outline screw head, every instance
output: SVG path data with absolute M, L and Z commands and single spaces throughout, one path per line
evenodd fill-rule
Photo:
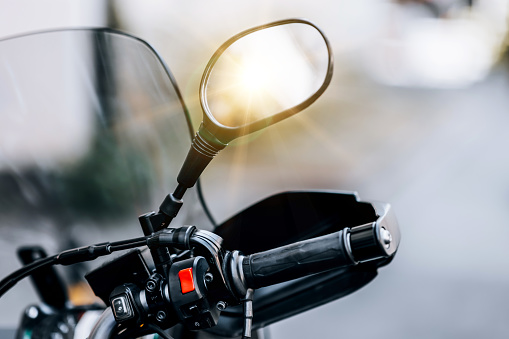
M 164 311 L 160 310 L 161 311 L 158 311 L 156 315 L 156 319 L 159 321 L 163 321 L 166 317 L 166 313 Z
M 216 304 L 216 308 L 221 311 L 225 309 L 227 306 L 227 305 L 224 301 L 220 301 Z
M 153 292 L 156 288 L 156 283 L 152 280 L 148 280 L 146 284 L 146 290 L 149 292 Z
M 205 282 L 208 283 L 212 282 L 213 280 L 213 275 L 210 273 L 206 273 L 205 276 Z
M 382 242 L 386 249 L 387 249 L 390 247 L 392 240 L 392 236 L 390 232 L 384 227 L 381 227 L 380 233 L 381 239 Z

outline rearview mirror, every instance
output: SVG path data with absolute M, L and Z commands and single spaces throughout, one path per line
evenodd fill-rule
M 200 100 L 203 111 L 203 121 L 195 138 L 178 178 L 177 198 L 181 197 L 186 189 L 193 186 L 204 169 L 215 155 L 231 141 L 241 136 L 254 132 L 285 119 L 303 110 L 313 103 L 325 90 L 331 81 L 333 70 L 333 59 L 331 47 L 324 33 L 315 24 L 303 19 L 287 19 L 252 28 L 235 35 L 224 43 L 212 56 L 205 69 L 200 86 Z
M 295 114 L 306 108 L 320 96 L 329 84 L 332 74 L 332 54 L 327 40 L 324 35 L 313 23 L 300 19 L 290 19 L 256 27 L 238 34 L 227 41 L 214 53 L 204 72 L 200 87 L 200 100 L 203 111 L 203 127 L 220 141 L 225 144 L 238 137 L 264 128 Z
M 332 50 L 325 35 L 315 24 L 303 19 L 287 19 L 252 28 L 242 32 L 227 40 L 213 55 L 204 71 L 200 86 L 200 100 L 203 111 L 203 121 L 198 131 L 177 179 L 179 186 L 176 190 L 176 198 L 180 199 L 187 188 L 194 186 L 200 175 L 215 155 L 233 140 L 239 137 L 259 130 L 289 117 L 301 111 L 313 103 L 325 91 L 332 78 L 333 63 Z

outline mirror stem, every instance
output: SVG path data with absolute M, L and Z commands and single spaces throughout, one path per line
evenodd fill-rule
M 180 184 L 179 183 L 175 190 L 173 194 L 173 196 L 177 199 L 181 200 L 182 199 L 184 195 L 187 190 L 187 188 Z
M 205 128 L 203 122 L 194 138 L 190 149 L 177 178 L 179 185 L 185 187 L 186 189 L 194 186 L 203 171 L 210 162 L 219 152 L 221 150 L 227 146 L 227 144 L 220 141 Z
M 202 124 L 199 130 L 195 136 L 189 151 L 177 178 L 178 185 L 172 194 L 168 194 L 160 206 L 158 215 L 164 219 L 154 228 L 154 231 L 158 231 L 169 226 L 171 222 L 177 215 L 183 203 L 183 196 L 188 189 L 194 186 L 202 172 L 219 151 L 223 149 L 226 145 L 215 138 Z
M 142 226 L 145 224 L 149 225 L 152 232 L 156 232 L 164 228 L 168 227 L 171 222 L 177 215 L 183 204 L 183 196 L 188 189 L 194 186 L 202 172 L 219 151 L 226 147 L 226 144 L 216 139 L 202 124 L 199 130 L 194 138 L 190 149 L 177 178 L 178 185 L 172 194 L 167 195 L 159 208 L 159 213 L 154 213 L 141 216 Z

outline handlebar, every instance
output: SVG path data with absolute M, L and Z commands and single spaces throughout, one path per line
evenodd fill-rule
M 281 247 L 250 255 L 242 258 L 242 269 L 245 279 L 246 287 L 255 289 L 287 281 L 315 273 L 322 272 L 332 269 L 355 264 L 357 263 L 352 254 L 349 242 L 350 232 L 348 228 L 331 234 L 291 244 Z
M 113 306 L 115 322 L 127 329 L 131 326 L 154 332 L 161 328 L 169 328 L 179 321 L 192 331 L 216 326 L 221 311 L 229 305 L 234 306 L 242 302 L 246 305 L 245 319 L 250 320 L 248 292 L 258 288 L 276 284 L 313 274 L 377 259 L 392 257 L 398 248 L 400 237 L 398 226 L 387 204 L 374 205 L 378 217 L 377 221 L 350 228 L 346 227 L 337 232 L 257 253 L 245 255 L 238 251 L 231 252 L 222 248 L 222 238 L 211 232 L 199 230 L 192 226 L 163 230 L 149 236 L 117 242 L 100 244 L 66 251 L 52 257 L 50 262 L 38 261 L 1 282 L 2 288 L 8 289 L 14 282 L 48 265 L 60 264 L 65 265 L 92 259 L 119 250 L 144 246 L 154 249 L 161 247 L 170 247 L 182 250 L 166 271 L 150 273 L 140 253 L 131 252 L 89 273 L 86 277 L 95 293 L 108 305 Z
M 248 288 L 259 288 L 291 280 L 313 274 L 377 259 L 390 257 L 394 255 L 398 247 L 400 239 L 399 229 L 389 205 L 380 203 L 375 205 L 376 210 L 379 217 L 377 221 L 350 228 L 345 228 L 337 232 L 315 238 L 309 239 L 266 251 L 244 256 L 240 252 L 234 251 L 230 268 L 233 284 L 238 294 L 243 295 Z
M 173 262 L 166 277 L 154 272 L 144 285 L 128 283 L 115 288 L 106 302 L 115 309 L 113 313 L 116 322 L 129 326 L 134 323 L 136 328 L 145 326 L 149 330 L 157 330 L 159 325 L 164 328 L 172 327 L 177 319 L 189 329 L 196 330 L 213 327 L 217 324 L 220 313 L 228 305 L 234 305 L 244 301 L 245 311 L 246 329 L 250 330 L 252 314 L 252 290 L 310 275 L 392 255 L 397 248 L 399 233 L 393 239 L 389 229 L 395 229 L 380 221 L 341 230 L 327 235 L 298 242 L 277 248 L 244 256 L 240 251 L 227 252 L 222 257 L 221 238 L 209 232 L 196 230 L 193 226 L 169 230 L 152 238 L 147 243 L 151 245 L 178 245 L 183 249 L 197 246 L 198 256 Z M 110 267 L 105 267 L 98 273 L 104 277 L 104 270 L 109 271 Z M 200 255 L 205 249 L 209 254 L 204 257 Z M 147 327 L 152 323 L 157 326 L 151 328 Z

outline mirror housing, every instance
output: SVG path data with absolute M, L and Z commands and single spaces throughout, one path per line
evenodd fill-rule
M 203 110 L 203 122 L 200 131 L 202 131 L 202 136 L 212 143 L 220 143 L 225 145 L 238 137 L 252 133 L 274 124 L 291 116 L 303 110 L 309 106 L 321 96 L 328 86 L 332 78 L 333 70 L 333 58 L 332 49 L 328 40 L 324 33 L 313 23 L 304 19 L 286 19 L 255 27 L 242 32 L 230 38 L 222 45 L 218 48 L 209 61 L 206 67 L 201 81 L 199 94 L 201 106 Z M 313 93 L 303 101 L 296 105 L 261 119 L 239 126 L 232 127 L 223 125 L 215 118 L 210 109 L 207 99 L 207 88 L 211 75 L 213 69 L 219 59 L 227 49 L 240 39 L 248 35 L 261 30 L 290 24 L 300 24 L 307 25 L 315 29 L 320 35 L 324 43 L 327 50 L 327 66 L 324 78 L 320 87 Z
M 205 168 L 218 152 L 227 146 L 229 142 L 241 136 L 258 131 L 287 118 L 303 110 L 309 106 L 321 96 L 331 82 L 333 71 L 333 56 L 330 44 L 324 33 L 314 24 L 304 19 L 286 19 L 255 27 L 244 31 L 230 38 L 213 54 L 206 67 L 200 85 L 200 100 L 203 111 L 203 121 L 194 139 L 189 152 L 177 178 L 180 188 L 190 188 L 194 185 Z M 323 39 L 327 50 L 327 67 L 323 81 L 319 88 L 303 101 L 294 106 L 271 115 L 240 126 L 231 127 L 220 123 L 214 117 L 210 110 L 206 95 L 207 86 L 214 66 L 221 56 L 230 46 L 243 37 L 261 30 L 289 24 L 301 24 L 308 25 L 315 29 Z

